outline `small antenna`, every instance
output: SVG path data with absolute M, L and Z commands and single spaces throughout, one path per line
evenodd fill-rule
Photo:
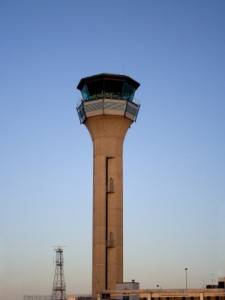
M 125 68 L 123 63 L 121 63 L 121 67 L 122 75 L 125 74 Z

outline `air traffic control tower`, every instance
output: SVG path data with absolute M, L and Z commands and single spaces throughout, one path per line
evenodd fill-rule
M 94 155 L 93 186 L 93 235 L 92 270 L 92 292 L 94 296 L 104 290 L 115 289 L 116 283 L 123 282 L 123 143 L 127 130 L 136 119 L 139 109 L 139 105 L 134 102 L 134 95 L 136 90 L 140 84 L 128 76 L 112 74 L 99 74 L 81 79 L 77 87 L 81 91 L 82 97 L 81 103 L 77 108 L 78 114 L 81 123 L 86 125 L 92 138 Z

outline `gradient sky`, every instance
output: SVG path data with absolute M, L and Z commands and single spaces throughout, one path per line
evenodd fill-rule
M 215 282 L 218 276 L 225 276 L 225 0 L 116 0 L 112 1 L 94 0 L 75 1 L 64 0 L 12 1 L 0 0 L 0 171 L 0 300 L 22 300 L 23 294 L 50 294 L 52 290 L 54 245 L 65 245 L 65 275 L 68 293 L 89 293 L 91 288 L 92 188 L 92 143 L 85 126 L 80 126 L 75 107 L 81 96 L 75 88 L 81 77 L 103 72 L 118 73 L 130 75 L 142 84 L 135 96 L 142 105 L 137 121 L 128 132 L 124 148 L 124 280 L 137 279 L 142 287 L 155 288 L 157 284 L 165 288 L 182 288 L 185 284 L 184 268 L 188 266 L 188 282 L 190 287 L 201 287 L 205 283 Z

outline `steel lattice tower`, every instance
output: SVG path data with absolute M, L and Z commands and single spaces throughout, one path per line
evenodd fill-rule
M 63 249 L 60 247 L 58 247 L 54 250 L 56 251 L 55 272 L 53 284 L 52 296 L 52 300 L 66 300 L 66 287 L 64 277 L 64 270 L 63 265 L 64 267 L 63 254 Z

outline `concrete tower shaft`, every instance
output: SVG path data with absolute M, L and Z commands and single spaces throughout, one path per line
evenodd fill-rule
M 115 288 L 116 282 L 123 282 L 123 141 L 128 128 L 132 122 L 127 118 L 115 116 L 97 116 L 88 119 L 85 123 L 92 137 L 94 150 L 94 168 L 93 175 L 94 179 L 93 202 L 93 274 L 92 279 L 93 293 L 99 292 L 105 288 L 111 289 Z
M 128 76 L 107 74 L 101 74 L 82 79 L 78 86 L 82 93 L 83 98 L 79 107 L 77 108 L 80 121 L 85 124 L 89 131 L 93 142 L 94 165 L 93 172 L 93 229 L 92 274 L 92 293 L 95 295 L 106 289 L 114 289 L 117 283 L 123 281 L 123 142 L 127 131 L 130 126 L 136 119 L 140 106 L 133 102 L 134 93 L 139 84 Z

